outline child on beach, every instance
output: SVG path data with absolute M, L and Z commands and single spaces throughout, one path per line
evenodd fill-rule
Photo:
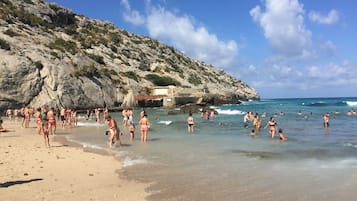
M 282 130 L 283 129 L 279 129 L 278 134 L 279 132 L 279 137 L 281 141 L 286 141 L 287 139 L 285 135 Z
M 3 125 L 3 121 L 4 120 L 0 119 L 0 132 L 7 132 L 11 131 L 6 129 L 4 127 L 3 129 L 2 123 Z
M 252 129 L 250 135 L 252 138 L 256 137 L 256 133 L 254 129 Z
M 49 148 L 50 147 L 49 140 L 49 124 L 47 120 L 43 120 L 42 124 L 41 128 L 42 126 L 43 137 L 44 135 L 45 146 Z
M 135 126 L 133 122 L 131 120 L 130 123 L 129 129 L 130 137 L 130 142 L 132 142 L 134 138 Z

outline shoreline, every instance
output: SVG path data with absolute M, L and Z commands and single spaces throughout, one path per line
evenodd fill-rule
M 31 121 L 32 128 L 22 128 L 19 122 L 10 121 L 4 118 L 3 127 L 12 131 L 10 132 L 0 132 L 0 192 L 2 200 L 49 200 L 53 201 L 66 200 L 132 200 L 145 201 L 150 194 L 146 190 L 150 184 L 140 183 L 136 181 L 122 179 L 120 175 L 120 171 L 123 167 L 122 162 L 109 153 L 101 152 L 88 148 L 84 148 L 77 143 L 66 140 L 62 131 L 60 127 L 57 133 L 62 133 L 54 137 L 50 135 L 50 142 L 51 148 L 46 148 L 44 144 L 43 136 L 36 134 L 36 129 Z

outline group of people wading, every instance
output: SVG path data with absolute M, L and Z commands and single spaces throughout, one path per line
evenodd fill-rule
M 108 131 L 110 135 L 109 134 L 108 143 L 110 147 L 111 147 L 116 144 L 120 145 L 121 147 L 122 143 L 119 137 L 124 134 L 120 131 L 120 130 L 115 119 L 109 115 L 105 118 L 105 120 L 109 127 Z M 130 143 L 134 140 L 135 134 L 135 125 L 133 119 L 133 110 L 131 109 L 125 109 L 122 111 L 123 119 L 123 126 L 125 127 L 127 126 L 129 130 L 130 138 Z M 145 143 L 147 142 L 148 132 L 150 127 L 150 123 L 147 114 L 143 109 L 140 113 L 140 119 L 138 123 L 140 126 L 141 136 L 141 140 L 144 144 Z
M 248 123 L 249 121 L 252 122 L 253 126 L 254 129 L 252 129 L 250 134 L 252 137 L 256 137 L 257 136 L 257 132 L 259 132 L 261 127 L 261 120 L 259 117 L 258 113 L 247 112 L 244 116 L 243 119 L 244 127 L 247 128 L 248 128 Z M 267 123 L 264 128 L 270 127 L 269 128 L 269 133 L 271 138 L 274 139 L 276 133 L 277 127 L 277 122 L 276 122 L 274 117 L 270 117 L 269 121 Z M 288 140 L 280 127 L 278 131 L 279 137 L 279 139 L 283 141 Z M 267 115 L 265 114 L 261 115 L 264 117 Z

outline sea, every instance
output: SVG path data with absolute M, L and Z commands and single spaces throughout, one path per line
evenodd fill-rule
M 238 104 L 231 104 L 211 107 L 218 113 L 215 117 L 210 119 L 202 118 L 200 113 L 194 113 L 195 127 L 194 133 L 187 133 L 187 120 L 188 114 L 181 114 L 178 109 L 146 109 L 150 123 L 150 128 L 147 143 L 141 143 L 139 124 L 136 128 L 134 141 L 130 143 L 128 127 L 123 126 L 121 113 L 110 113 L 118 122 L 121 131 L 125 134 L 121 137 L 124 144 L 120 147 L 109 147 L 105 133 L 107 126 L 102 123 L 98 124 L 91 120 L 87 121 L 81 120 L 76 132 L 66 136 L 69 141 L 75 142 L 86 148 L 112 153 L 123 165 L 119 175 L 130 180 L 149 183 L 147 191 L 151 193 L 148 200 L 167 201 L 284 201 L 290 200 L 303 201 L 342 201 L 357 200 L 357 116 L 346 113 L 357 108 L 357 98 L 300 98 L 298 99 L 263 99 L 259 101 L 249 101 Z M 255 138 L 250 136 L 252 125 L 248 128 L 244 127 L 243 118 L 244 114 L 249 111 L 261 114 L 266 113 L 266 117 L 261 117 L 263 127 Z M 267 122 L 272 115 L 278 123 L 277 127 L 283 129 L 288 141 L 280 141 L 277 136 L 271 140 L 269 133 L 269 128 L 263 129 Z M 323 117 L 324 113 L 329 113 L 329 128 L 323 128 Z M 140 107 L 134 110 L 134 121 L 137 125 L 139 118 Z

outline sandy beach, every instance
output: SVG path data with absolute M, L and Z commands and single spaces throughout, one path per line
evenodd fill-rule
M 51 148 L 46 148 L 44 144 L 43 136 L 37 134 L 33 122 L 30 128 L 22 128 L 19 122 L 4 120 L 3 127 L 13 132 L 0 132 L 0 200 L 5 201 L 30 200 L 58 201 L 85 200 L 97 201 L 108 200 L 133 201 L 144 200 L 149 194 L 144 190 L 150 185 L 121 179 L 117 170 L 122 169 L 122 163 L 110 155 L 105 155 L 89 152 L 80 147 L 72 146 L 68 144 L 50 136 Z M 61 132 L 60 128 L 57 132 Z

